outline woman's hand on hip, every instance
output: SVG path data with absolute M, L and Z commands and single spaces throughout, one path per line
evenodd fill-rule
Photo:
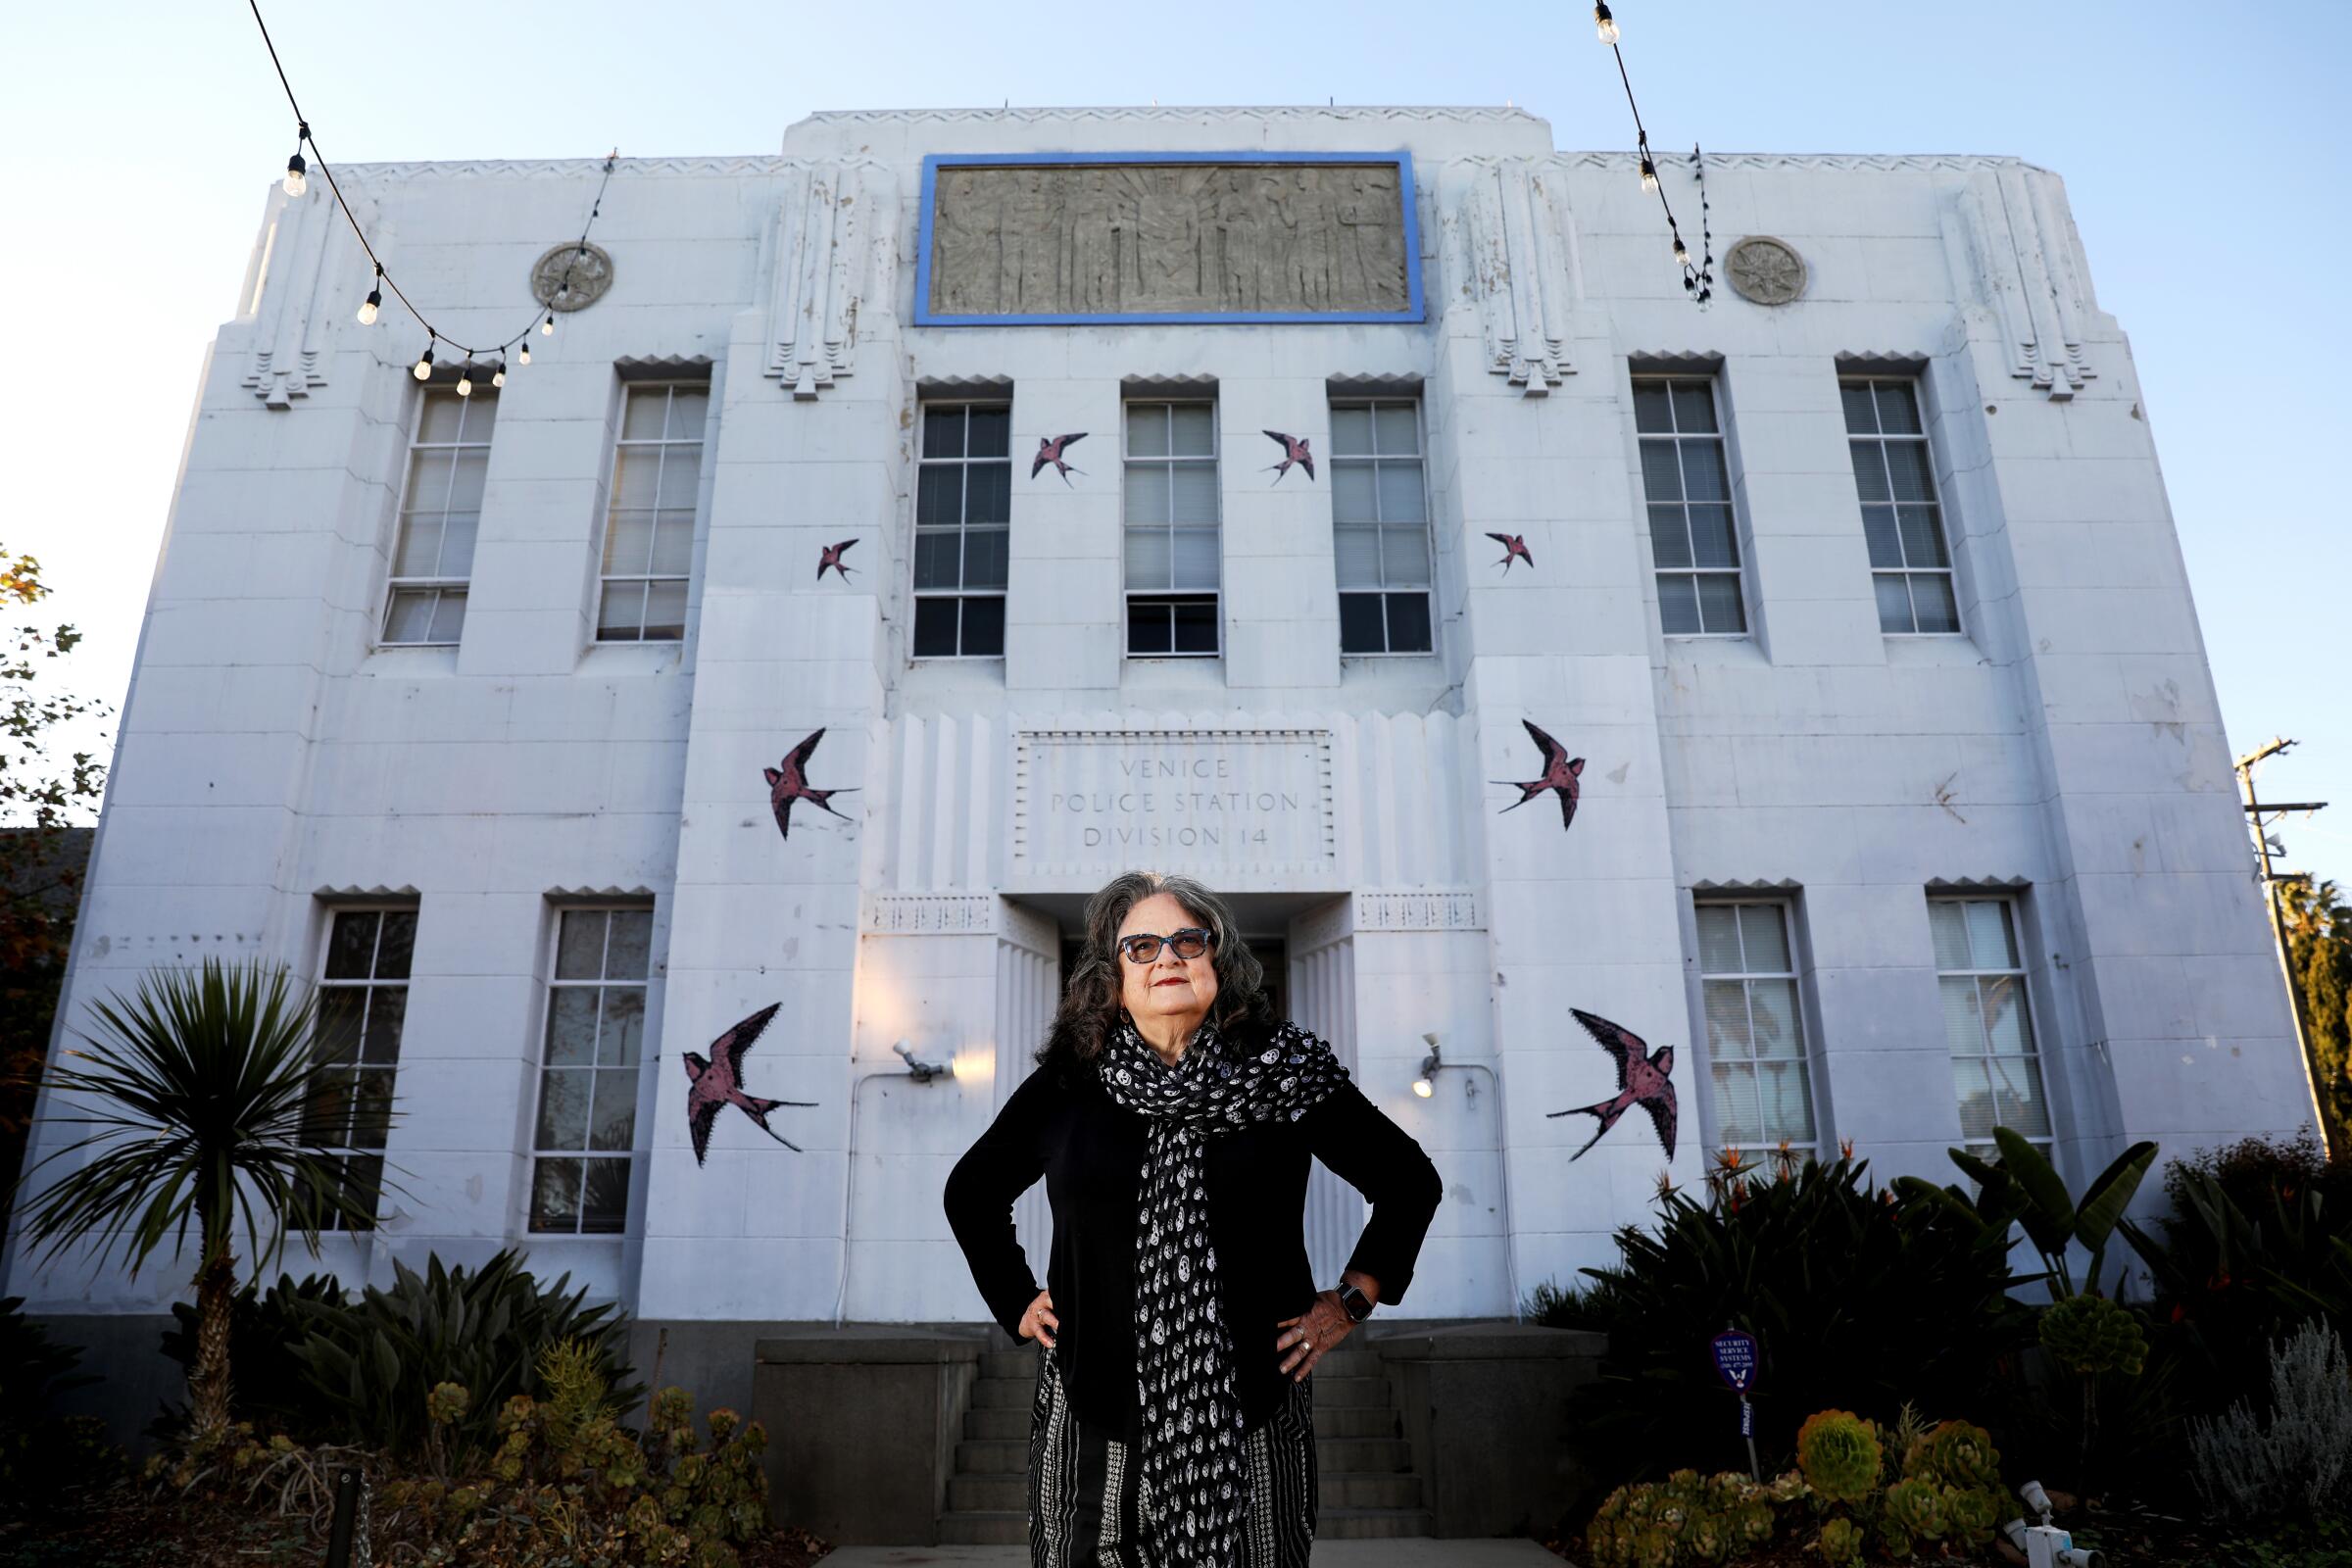
M 1335 1291 L 1320 1291 L 1306 1313 L 1280 1321 L 1276 1351 L 1284 1356 L 1280 1369 L 1298 1381 L 1310 1374 L 1323 1354 L 1343 1341 L 1356 1326 Z
M 1036 1339 L 1047 1348 L 1054 1348 L 1058 1333 L 1058 1317 L 1052 1309 L 1051 1292 L 1042 1290 L 1024 1311 L 1019 1321 L 1019 1332 L 1022 1339 Z

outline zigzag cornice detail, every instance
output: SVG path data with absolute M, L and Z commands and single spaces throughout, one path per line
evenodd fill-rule
M 593 887 L 583 886 L 549 888 L 544 896 L 551 900 L 586 902 L 590 901 L 652 900 L 657 896 L 654 891 L 641 885 L 625 888 L 614 885 Z
M 1741 893 L 1785 893 L 1800 891 L 1802 884 L 1794 878 L 1744 878 L 1701 879 L 1690 884 L 1690 891 L 1695 894 Z
M 350 180 L 390 180 L 501 176 L 531 177 L 602 175 L 603 159 L 476 160 L 389 162 L 339 166 L 340 172 Z M 775 175 L 820 168 L 888 170 L 890 166 L 874 159 L 765 155 L 618 159 L 615 174 L 713 176 Z
M 389 887 L 381 884 L 364 887 L 356 884 L 338 886 L 322 885 L 314 890 L 314 897 L 338 902 L 353 902 L 370 900 L 419 900 L 419 891 L 412 886 Z
M 1971 172 L 1989 170 L 2017 169 L 2045 173 L 2052 172 L 2011 155 L 1919 154 L 1832 154 L 1732 153 L 1708 151 L 1703 155 L 1708 166 L 1732 169 L 1820 169 L 1843 171 L 1910 172 L 1943 170 Z M 1631 171 L 1638 167 L 1638 153 L 1582 151 L 1557 153 L 1556 158 L 1578 167 Z M 1689 157 L 1672 152 L 1654 155 L 1661 167 L 1688 165 Z
M 1477 106 L 1411 107 L 1407 106 L 1106 106 L 1026 107 L 1022 110 L 966 108 L 821 111 L 813 113 L 798 123 L 962 122 L 1038 122 L 1087 121 L 1198 121 L 1204 118 L 1254 121 L 1445 121 L 1467 123 L 1510 122 L 1543 123 L 1540 117 L 1514 107 Z

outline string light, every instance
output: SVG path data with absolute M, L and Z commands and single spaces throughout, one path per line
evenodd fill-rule
M 282 187 L 287 197 L 298 198 L 307 192 L 307 167 L 301 149 L 310 136 L 307 123 L 298 122 L 298 136 L 297 147 L 288 162 L 282 183 Z
M 298 120 L 298 144 L 286 167 L 282 187 L 290 198 L 307 193 L 310 162 L 314 161 L 373 269 L 373 284 L 355 316 L 360 325 L 373 325 L 379 318 L 386 289 L 428 333 L 428 345 L 412 371 L 418 381 L 428 380 L 433 373 L 434 346 L 445 340 L 466 357 L 467 372 L 477 358 L 494 364 L 492 386 L 503 385 L 507 350 L 519 346 L 518 365 L 531 363 L 526 341 L 530 325 L 493 345 L 467 345 L 439 332 L 388 273 L 311 133 L 256 0 L 249 0 L 249 8 L 286 97 Z M 587 254 L 589 232 L 601 213 L 601 202 L 617 165 L 617 147 L 603 161 L 603 177 L 575 247 L 575 260 Z M 552 310 L 540 327 L 542 334 L 553 335 L 554 319 Z M 470 375 L 461 372 L 461 395 L 471 392 Z M 571 270 L 568 266 L 559 291 L 568 286 Z M 541 312 L 535 306 L 532 320 L 537 322 Z
M 1671 237 L 1673 259 L 1683 271 L 1684 287 L 1702 306 L 1710 296 L 1711 270 L 1711 239 L 1703 266 L 1694 266 L 1658 176 L 1657 170 L 1619 43 L 1620 33 L 1608 4 L 1595 0 L 1594 21 L 1598 39 L 1611 49 L 1636 127 L 1638 164 L 1642 190 L 1658 196 Z M 1700 189 L 1703 215 L 1705 208 L 1702 172 Z
M 531 362 L 531 352 L 526 336 L 517 344 L 517 363 L 521 366 L 528 366 Z
M 1686 289 L 1702 309 L 1711 301 L 1712 270 L 1712 252 L 1710 209 L 1704 185 L 1703 156 L 1697 143 L 1693 143 L 1692 162 L 1700 202 L 1702 220 L 1702 260 L 1695 270 L 1686 269 Z
M 539 326 L 540 335 L 545 336 L 552 336 L 555 330 L 555 318 L 552 310 Z
M 455 390 L 461 398 L 469 398 L 475 388 L 470 375 L 471 363 L 470 359 L 461 368 Z

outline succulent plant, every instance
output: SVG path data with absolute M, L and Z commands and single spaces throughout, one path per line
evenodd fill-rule
M 1861 1529 L 1850 1520 L 1841 1517 L 1831 1519 L 1824 1524 L 1816 1544 L 1822 1555 L 1825 1563 L 1839 1568 L 1861 1562 L 1863 1536 Z
M 1800 1429 L 1797 1442 L 1799 1467 L 1814 1492 L 1830 1501 L 1859 1502 L 1877 1491 L 1884 1454 L 1875 1426 L 1849 1411 L 1828 1410 L 1809 1417 Z
M 1999 1455 L 1984 1428 L 1963 1421 L 1945 1421 L 1927 1433 L 1906 1472 L 1935 1484 L 1940 1488 L 2000 1490 Z
M 2112 1371 L 2137 1376 L 2143 1368 L 2148 1345 L 2136 1317 L 2116 1302 L 2102 1298 L 2080 1296 L 2055 1303 L 2042 1314 L 2039 1327 L 2040 1342 L 2055 1359 L 2074 1372 L 2090 1375 Z
M 1888 1488 L 1884 1500 L 1884 1517 L 1907 1536 L 1936 1540 L 1943 1534 L 1945 1522 L 1941 1494 L 1936 1483 L 1922 1478 L 1913 1477 L 1898 1481 Z
M 1950 1539 L 1972 1544 L 1988 1544 L 2006 1498 L 2005 1494 L 1995 1490 L 1981 1488 L 1946 1488 L 1942 1494 L 1943 1511 L 1947 1522 L 1946 1534 Z

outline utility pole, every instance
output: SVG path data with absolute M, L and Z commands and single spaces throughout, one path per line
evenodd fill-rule
M 2315 811 L 2328 803 L 2267 803 L 2257 800 L 2252 770 L 2260 761 L 2290 749 L 2297 742 L 2278 737 L 2234 760 L 2234 766 L 2241 788 L 2243 806 L 2253 828 L 2261 877 L 2272 919 L 2277 950 L 2292 1006 L 2298 1041 L 2306 1065 L 2307 1082 L 2313 1097 L 2314 1119 L 2324 1148 L 2332 1145 L 2329 1123 L 2319 1088 L 2321 1065 L 2314 1056 L 2305 998 L 2292 967 L 2278 884 L 2282 882 L 2311 883 L 2310 873 L 2274 870 L 2272 842 L 2266 832 L 2265 812 Z M 2282 844 L 2277 853 L 2284 855 Z

